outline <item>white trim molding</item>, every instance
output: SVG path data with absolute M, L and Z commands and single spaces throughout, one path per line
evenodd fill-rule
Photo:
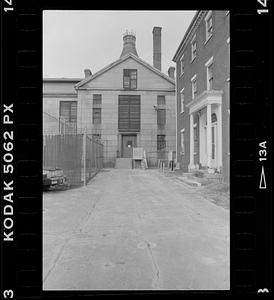
M 207 90 L 205 90 L 193 100 L 187 104 L 186 105 L 189 109 L 189 114 L 191 114 L 200 110 L 210 104 L 221 104 L 222 102 L 222 97 L 223 91 Z

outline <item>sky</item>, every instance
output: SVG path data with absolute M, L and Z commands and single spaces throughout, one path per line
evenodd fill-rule
M 123 46 L 123 34 L 126 30 L 133 31 L 136 35 L 136 49 L 139 57 L 152 65 L 153 63 L 153 38 L 152 31 L 154 26 L 162 27 L 162 72 L 167 73 L 168 68 L 175 65 L 172 59 L 184 35 L 194 16 L 196 11 L 83 11 L 75 11 L 71 10 L 55 11 L 49 10 L 43 12 L 43 78 L 61 77 L 72 78 L 84 78 L 84 69 L 90 69 L 93 74 L 119 58 L 121 54 Z

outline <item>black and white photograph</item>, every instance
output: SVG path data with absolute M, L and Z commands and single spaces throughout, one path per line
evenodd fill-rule
M 43 290 L 223 290 L 230 290 L 230 10 L 224 10 L 125 10 L 121 11 L 103 10 L 43 10 L 43 117 L 43 227 L 42 232 Z

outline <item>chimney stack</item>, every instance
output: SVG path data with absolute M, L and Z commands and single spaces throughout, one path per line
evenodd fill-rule
M 154 27 L 153 30 L 153 66 L 159 70 L 160 72 L 161 70 L 161 29 L 163 28 L 159 27 Z
M 168 70 L 168 76 L 173 79 L 175 79 L 175 67 L 171 66 L 170 66 Z
M 128 54 L 129 53 L 131 53 L 137 56 L 138 58 L 138 56 L 135 45 L 136 39 L 136 37 L 134 33 L 132 32 L 126 31 L 123 36 L 123 49 L 120 58 Z
M 86 78 L 92 75 L 92 73 L 90 69 L 85 69 L 84 71 L 85 75 L 85 79 Z

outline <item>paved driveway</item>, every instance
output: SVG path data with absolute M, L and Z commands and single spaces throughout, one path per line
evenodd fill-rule
M 192 188 L 172 178 L 165 177 L 157 170 L 126 170 L 108 169 L 102 171 L 85 187 L 65 191 L 44 193 L 43 234 L 43 290 L 122 290 L 127 289 L 134 290 L 171 289 L 176 290 L 229 289 L 229 211 L 206 200 Z

